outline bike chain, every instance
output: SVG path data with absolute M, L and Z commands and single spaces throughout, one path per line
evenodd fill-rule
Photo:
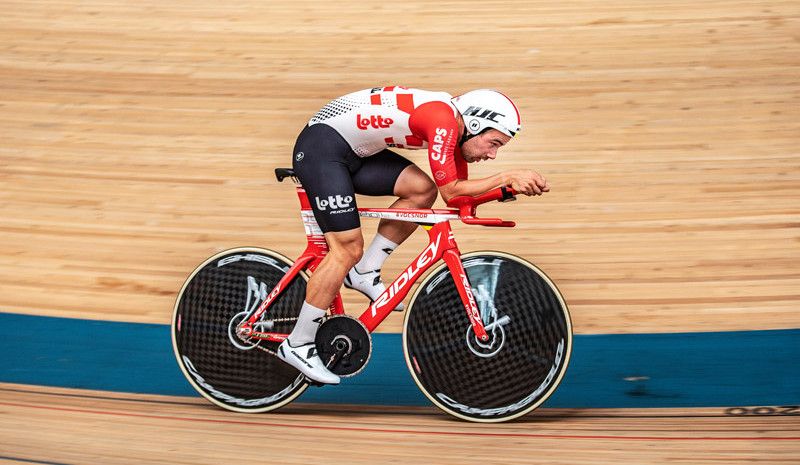
M 270 321 L 279 323 L 293 321 L 297 321 L 298 319 L 298 317 L 290 317 L 286 318 L 282 318 L 274 319 L 270 320 Z
M 270 320 L 274 323 L 279 323 L 296 321 L 299 319 L 296 317 L 291 317 L 287 318 L 280 318 Z M 255 349 L 256 348 L 277 357 L 277 352 L 273 350 L 263 347 L 259 344 L 260 345 L 255 345 Z M 244 343 L 250 341 L 239 337 Z
M 268 353 L 273 356 L 278 357 L 277 352 L 273 350 L 263 347 L 259 344 L 254 347 L 258 349 Z M 272 321 L 277 323 L 280 322 L 285 322 L 296 321 L 299 319 L 296 317 L 292 318 L 288 318 L 274 319 Z M 333 356 L 326 364 L 326 366 L 330 366 L 330 365 L 333 360 Z

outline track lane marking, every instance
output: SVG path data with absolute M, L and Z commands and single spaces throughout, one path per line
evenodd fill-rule
M 0 405 L 46 410 L 114 416 L 206 423 L 239 425 L 246 426 L 292 428 L 335 431 L 362 432 L 397 434 L 405 434 L 479 437 L 505 437 L 553 439 L 625 440 L 648 441 L 800 441 L 800 436 L 794 437 L 688 437 L 644 436 L 575 435 L 547 434 L 517 433 L 487 433 L 479 432 L 425 431 L 402 429 L 389 429 L 354 427 L 309 425 L 267 422 L 252 422 L 237 420 L 230 420 L 173 416 L 166 416 L 64 407 L 40 406 L 21 403 L 7 402 L 0 402 Z

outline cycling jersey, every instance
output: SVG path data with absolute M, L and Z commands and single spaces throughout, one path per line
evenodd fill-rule
M 427 149 L 431 172 L 437 185 L 442 186 L 455 180 L 467 178 L 467 164 L 461 155 L 458 140 L 457 110 L 451 102 L 452 95 L 444 92 L 434 92 L 397 86 L 366 89 L 348 94 L 332 101 L 323 107 L 309 122 L 309 126 L 322 123 L 331 127 L 339 133 L 358 157 L 369 157 L 390 147 L 413 149 Z

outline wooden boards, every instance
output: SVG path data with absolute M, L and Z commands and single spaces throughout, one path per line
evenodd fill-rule
M 218 250 L 242 245 L 271 247 L 291 257 L 302 251 L 304 239 L 292 187 L 275 182 L 272 169 L 289 164 L 293 139 L 311 115 L 333 97 L 368 86 L 398 84 L 457 93 L 478 87 L 497 87 L 515 98 L 521 110 L 525 130 L 492 162 L 471 167 L 473 177 L 519 167 L 536 168 L 550 179 L 554 190 L 545 197 L 486 207 L 482 213 L 516 220 L 520 226 L 512 231 L 456 226 L 462 250 L 495 249 L 516 253 L 542 266 L 560 286 L 570 304 L 578 333 L 703 331 L 799 327 L 800 282 L 800 79 L 800 5 L 796 1 L 620 2 L 483 2 L 470 7 L 460 2 L 225 2 L 195 2 L 170 6 L 156 1 L 0 2 L 0 311 L 140 322 L 168 323 L 177 291 L 194 266 Z M 421 233 L 396 252 L 384 269 L 387 281 L 425 244 Z M 344 294 L 350 310 L 359 314 L 366 300 L 348 291 Z M 399 331 L 403 315 L 393 315 L 379 330 Z M 392 199 L 360 199 L 361 206 L 386 206 Z M 424 152 L 404 153 L 424 166 Z M 375 223 L 367 223 L 367 242 Z
M 712 409 L 580 410 L 541 410 L 512 423 L 486 425 L 461 422 L 427 408 L 390 408 L 307 405 L 292 405 L 274 413 L 257 415 L 235 414 L 215 408 L 197 399 L 133 395 L 0 384 L 0 462 L 77 464 L 168 463 L 216 464 L 233 462 L 326 463 L 374 464 L 406 461 L 435 464 L 459 464 L 475 460 L 486 463 L 541 464 L 742 463 L 795 464 L 800 458 L 800 423 L 797 416 L 765 413 L 754 415 L 751 411 Z

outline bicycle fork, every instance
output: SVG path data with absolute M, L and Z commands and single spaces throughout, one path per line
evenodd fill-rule
M 455 248 L 444 251 L 444 260 L 447 264 L 455 281 L 455 284 L 476 337 L 482 341 L 487 341 L 489 337 L 486 331 L 481 317 L 480 312 L 475 300 L 474 295 L 465 270 L 460 257 L 460 252 Z

